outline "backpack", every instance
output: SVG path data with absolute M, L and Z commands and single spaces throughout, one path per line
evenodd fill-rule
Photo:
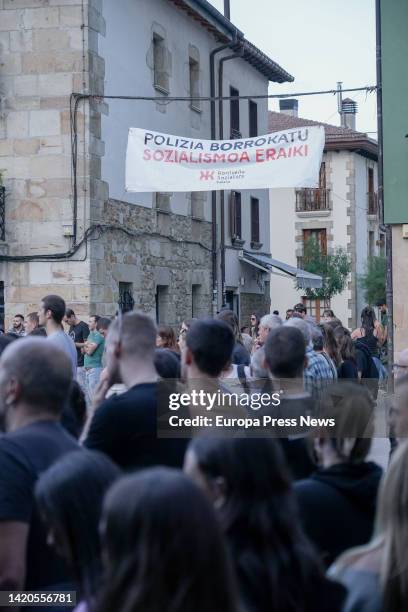
M 379 378 L 379 372 L 371 353 L 366 344 L 357 340 L 355 344 L 356 351 L 360 351 L 364 356 L 365 367 L 362 371 L 362 377 L 361 375 L 362 382 L 368 387 L 375 400 L 378 394 Z

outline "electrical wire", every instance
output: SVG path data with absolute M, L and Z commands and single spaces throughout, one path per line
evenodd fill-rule
M 230 96 L 119 96 L 72 93 L 70 99 L 71 155 L 72 153 L 71 181 L 73 196 L 73 226 L 72 245 L 66 252 L 35 255 L 6 255 L 0 254 L 0 261 L 26 262 L 35 261 L 39 262 L 68 260 L 73 261 L 85 261 L 87 257 L 87 244 L 89 239 L 98 240 L 102 234 L 109 230 L 114 231 L 120 231 L 132 237 L 150 236 L 164 237 L 159 233 L 135 232 L 120 226 L 95 224 L 86 229 L 81 239 L 77 242 L 78 190 L 77 174 L 78 142 L 77 119 L 79 103 L 83 100 L 92 100 L 96 102 L 107 99 L 142 101 L 152 101 L 167 104 L 177 101 L 183 102 L 229 100 L 280 99 L 315 95 L 338 94 L 337 89 L 279 94 L 248 95 Z M 361 92 L 365 91 L 367 95 L 376 91 L 379 87 L 371 85 L 363 87 L 343 89 L 342 92 Z M 192 244 L 197 245 L 212 253 L 212 249 L 200 242 L 185 240 L 179 240 L 167 235 L 168 240 L 182 244 Z M 77 259 L 71 259 L 80 249 L 85 244 L 85 254 L 83 258 Z M 96 232 L 100 232 L 96 238 L 91 238 Z
M 119 95 L 111 95 L 79 94 L 71 94 L 74 96 L 79 96 L 82 98 L 91 98 L 96 100 L 101 99 L 148 101 L 167 103 L 178 101 L 183 101 L 188 102 L 195 101 L 208 102 L 223 100 L 244 100 L 267 99 L 279 99 L 317 95 L 326 95 L 330 94 L 335 95 L 339 93 L 337 89 L 303 92 L 297 92 L 281 94 L 265 94 L 249 95 L 227 96 L 169 96 L 165 95 L 161 96 L 141 96 Z M 379 88 L 375 85 L 368 85 L 363 87 L 342 89 L 342 93 L 353 92 L 360 92 L 373 93 Z

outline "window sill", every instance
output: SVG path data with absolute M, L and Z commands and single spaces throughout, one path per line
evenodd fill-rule
M 246 241 L 241 238 L 235 237 L 237 238 L 231 238 L 231 241 L 233 245 L 237 247 L 243 247 Z
M 156 208 L 156 212 L 162 214 L 169 215 L 172 213 L 170 212 L 172 211 L 159 208 Z
M 165 88 L 160 86 L 161 85 L 155 84 L 153 85 L 155 90 L 164 95 L 167 96 L 170 94 L 170 91 Z
M 264 243 L 256 242 L 251 242 L 250 245 L 252 250 L 260 250 L 262 248 L 263 244 Z
M 191 218 L 193 221 L 202 222 L 204 221 L 204 217 L 200 217 L 192 215 L 191 214 Z
M 296 211 L 297 216 L 301 218 L 322 217 L 326 217 L 330 216 L 332 211 L 330 210 L 316 210 L 314 211 Z

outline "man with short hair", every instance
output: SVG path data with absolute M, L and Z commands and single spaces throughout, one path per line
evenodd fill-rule
M 298 303 L 294 306 L 293 310 L 295 315 L 296 313 L 299 315 L 305 320 L 310 323 L 316 326 L 316 322 L 315 318 L 307 314 L 307 310 L 304 304 L 302 303 Z
M 12 327 L 10 328 L 8 333 L 11 333 L 16 335 L 17 336 L 22 337 L 26 335 L 25 333 L 24 324 L 24 316 L 21 314 L 16 314 L 13 319 L 12 323 Z
M 90 332 L 83 349 L 84 351 L 84 365 L 86 385 L 86 391 L 90 403 L 92 403 L 95 391 L 99 383 L 102 370 L 102 357 L 103 357 L 105 341 L 103 336 L 97 331 L 97 324 L 100 318 L 98 315 L 91 315 L 89 319 L 89 328 Z
M 159 388 L 158 376 L 154 363 L 157 329 L 151 318 L 144 314 L 133 312 L 129 312 L 112 322 L 108 332 L 106 346 L 107 368 L 107 379 L 101 382 L 97 395 L 105 395 L 110 387 L 116 383 L 123 383 L 128 389 L 125 393 L 107 398 L 96 408 L 85 443 L 86 447 L 103 452 L 124 469 L 129 470 L 155 465 L 182 466 L 186 444 L 185 440 L 157 438 L 157 423 Z
M 70 392 L 72 377 L 70 361 L 60 349 L 44 339 L 30 337 L 22 341 L 13 343 L 5 349 L 0 362 L 0 417 L 4 420 L 7 433 L 0 438 L 0 590 L 60 590 L 61 585 L 69 581 L 69 575 L 62 560 L 46 542 L 46 534 L 35 505 L 34 490 L 37 477 L 65 453 L 79 448 L 76 442 L 59 423 L 65 401 Z
M 45 327 L 47 335 L 47 341 L 59 348 L 67 355 L 71 362 L 72 368 L 73 378 L 76 379 L 77 358 L 76 349 L 73 340 L 63 330 L 62 321 L 66 311 L 66 305 L 64 299 L 57 295 L 51 294 L 44 297 L 41 302 L 38 314 L 40 325 Z
M 39 317 L 37 312 L 32 312 L 27 315 L 24 325 L 26 335 L 30 335 L 33 331 L 39 327 Z
M 301 331 L 306 345 L 306 351 L 307 365 L 304 370 L 304 381 L 305 389 L 315 398 L 321 397 L 323 389 L 333 382 L 333 373 L 326 359 L 321 355 L 314 351 L 311 339 L 311 334 L 312 326 L 303 319 L 293 317 L 285 322 L 285 326 L 294 327 Z
M 279 406 L 264 409 L 263 413 L 278 418 L 296 418 L 298 423 L 300 416 L 311 416 L 314 412 L 314 401 L 309 393 L 304 390 L 303 383 L 303 375 L 305 366 L 307 362 L 305 340 L 301 331 L 294 326 L 285 325 L 271 331 L 264 347 L 265 355 L 265 365 L 268 369 L 271 377 L 281 391 Z M 293 427 L 284 429 L 280 440 L 294 479 L 305 478 L 313 471 L 314 467 L 307 449 L 307 431 Z
M 75 345 L 77 356 L 77 379 L 84 391 L 86 387 L 86 380 L 84 366 L 84 353 L 82 349 L 84 349 L 86 340 L 87 340 L 90 332 L 88 325 L 83 321 L 78 319 L 75 313 L 72 309 L 67 309 L 64 318 L 65 323 L 69 325 L 69 329 L 68 333 Z

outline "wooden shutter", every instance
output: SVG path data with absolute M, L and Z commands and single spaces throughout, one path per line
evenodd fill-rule
M 229 209 L 230 231 L 230 235 L 232 240 L 236 238 L 236 211 L 235 213 L 236 207 L 236 193 L 232 191 L 231 193 L 230 191 L 229 202 Z
M 258 243 L 260 242 L 259 219 L 259 199 L 255 198 L 251 198 L 251 242 Z
M 236 237 L 241 239 L 242 235 L 242 226 L 241 219 L 242 221 L 241 212 L 241 193 L 237 192 L 235 192 L 235 221 Z

